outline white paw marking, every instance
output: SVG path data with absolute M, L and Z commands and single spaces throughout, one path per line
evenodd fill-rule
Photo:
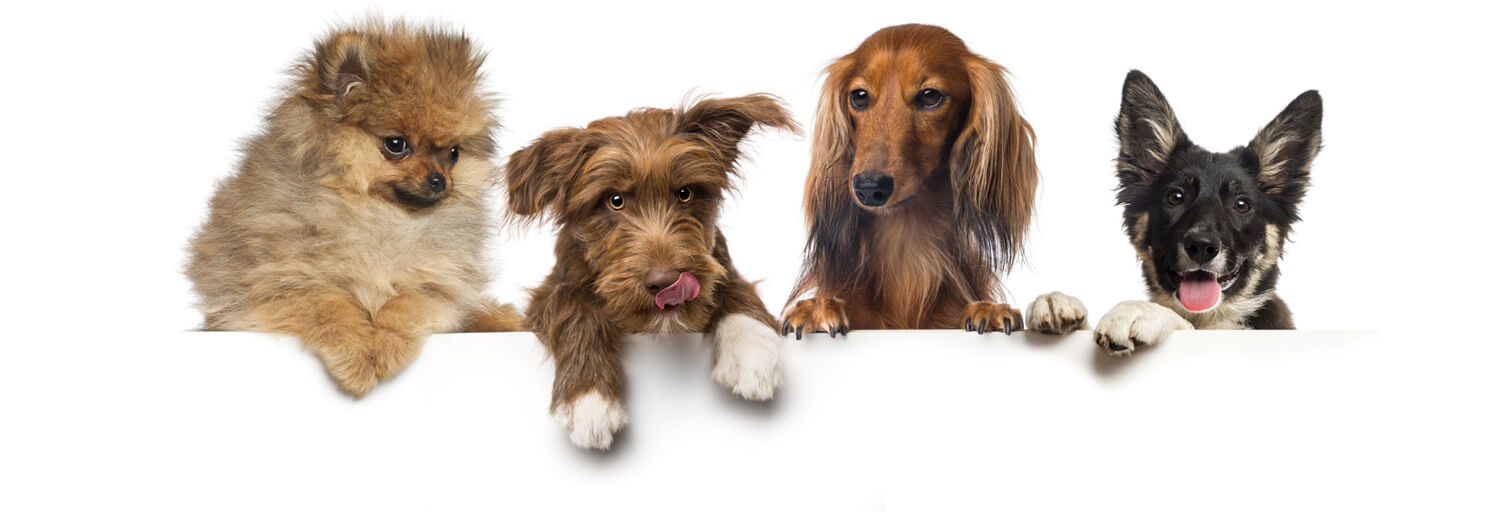
M 1175 330 L 1188 330 L 1194 328 L 1189 322 L 1167 307 L 1144 301 L 1125 301 L 1116 305 L 1104 315 L 1094 329 L 1094 339 L 1104 350 L 1113 355 L 1126 355 L 1139 348 L 1159 343 Z
M 571 402 L 559 405 L 552 415 L 568 430 L 572 443 L 579 447 L 601 450 L 606 450 L 611 446 L 614 434 L 627 424 L 627 415 L 620 401 L 607 399 L 595 389 L 581 395 Z
M 1038 297 L 1029 305 L 1026 317 L 1027 329 L 1052 334 L 1061 334 L 1084 327 L 1088 314 L 1087 310 L 1080 300 L 1074 297 L 1055 291 Z
M 720 321 L 714 335 L 716 365 L 711 373 L 714 380 L 743 398 L 762 401 L 771 399 L 782 381 L 783 356 L 782 351 L 782 338 L 767 325 L 746 315 L 734 313 Z

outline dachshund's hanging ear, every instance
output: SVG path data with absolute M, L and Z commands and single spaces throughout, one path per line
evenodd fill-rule
M 1020 251 L 1032 217 L 1039 174 L 1035 158 L 1035 134 L 1029 123 L 1020 115 L 1003 67 L 978 56 L 967 58 L 971 89 L 971 107 L 964 130 L 960 133 L 951 154 L 951 176 L 955 197 L 955 217 L 961 228 L 969 232 L 983 250 L 992 266 L 1009 268 Z
M 731 165 L 739 156 L 738 146 L 745 136 L 757 125 L 781 129 L 795 133 L 801 131 L 779 98 L 765 93 L 733 98 L 707 99 L 700 101 L 681 112 L 677 119 L 677 132 L 696 135 L 714 149 L 725 163 Z
M 1171 156 L 1177 150 L 1192 145 L 1180 126 L 1170 105 L 1161 92 L 1148 76 L 1137 70 L 1132 70 L 1126 77 L 1123 88 L 1121 109 L 1115 124 L 1116 132 L 1120 141 L 1120 154 L 1118 158 L 1118 177 L 1123 188 L 1152 182 L 1156 176 L 1166 170 Z
M 857 259 L 856 250 L 860 245 L 857 239 L 863 217 L 849 187 L 848 173 L 853 160 L 852 122 L 846 107 L 847 88 L 857 61 L 853 53 L 836 60 L 827 67 L 814 122 L 810 169 L 806 181 L 803 201 L 808 232 L 802 275 L 792 293 L 793 299 L 814 283 L 810 280 L 852 275 L 852 267 Z
M 1318 91 L 1310 90 L 1298 96 L 1248 144 L 1247 148 L 1256 163 L 1258 182 L 1266 194 L 1284 196 L 1291 204 L 1298 204 L 1308 186 L 1310 173 L 1310 165 L 1321 147 L 1322 102 Z
M 505 165 L 503 177 L 506 183 L 507 195 L 507 208 L 512 214 L 526 220 L 534 220 L 552 208 L 558 219 L 565 211 L 565 201 L 568 196 L 566 188 L 596 148 L 581 140 L 582 128 L 567 128 L 547 132 L 527 146 L 512 154 Z

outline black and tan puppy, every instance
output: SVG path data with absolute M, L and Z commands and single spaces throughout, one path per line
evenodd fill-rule
M 731 188 L 741 140 L 756 125 L 796 130 L 787 112 L 773 96 L 753 95 L 739 98 L 705 100 L 681 109 L 644 109 L 592 122 L 587 127 L 553 130 L 511 156 L 505 170 L 511 213 L 526 220 L 549 216 L 559 229 L 554 270 L 532 293 L 524 322 L 541 338 L 557 364 L 550 409 L 579 447 L 607 449 L 628 419 L 622 404 L 624 376 L 619 354 L 627 333 L 705 332 L 715 348 L 714 380 L 750 400 L 770 400 L 781 381 L 781 338 L 777 335 L 775 318 L 766 310 L 753 285 L 736 273 L 717 220 L 724 192 Z
M 1292 225 L 1299 220 L 1298 208 L 1309 184 L 1310 166 L 1321 145 L 1322 101 L 1316 90 L 1300 94 L 1248 144 L 1219 154 L 1194 145 L 1184 133 L 1166 99 L 1146 74 L 1133 70 L 1125 79 L 1121 111 L 1114 125 L 1121 144 L 1117 162 L 1118 200 L 1124 207 L 1124 227 L 1140 259 L 1151 302 L 1129 301 L 1117 305 L 1102 318 L 1093 332 L 1098 345 L 1118 356 L 1160 341 L 1175 329 L 1293 329 L 1294 325 L 1288 307 L 1276 294 L 1279 260 Z

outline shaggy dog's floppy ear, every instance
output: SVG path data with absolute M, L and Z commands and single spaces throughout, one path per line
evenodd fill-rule
M 1291 203 L 1297 204 L 1302 197 L 1309 183 L 1310 165 L 1321 146 L 1322 101 L 1318 91 L 1310 90 L 1298 96 L 1248 144 L 1243 156 L 1252 160 L 1258 172 L 1258 182 L 1266 194 L 1283 196 Z
M 536 218 L 548 209 L 553 209 L 557 218 L 565 213 L 565 200 L 568 195 L 564 189 L 591 155 L 595 148 L 579 139 L 583 130 L 578 128 L 568 128 L 547 132 L 530 144 L 512 154 L 505 165 L 504 174 L 508 198 L 507 205 L 510 212 L 527 220 Z
M 1155 84 L 1144 73 L 1133 69 L 1126 77 L 1123 88 L 1121 109 L 1115 124 L 1116 132 L 1120 140 L 1118 176 L 1123 187 L 1151 182 L 1166 169 L 1170 156 L 1177 150 L 1191 145 L 1179 124 L 1172 109 Z
M 736 98 L 708 99 L 700 101 L 679 114 L 676 132 L 696 135 L 717 152 L 720 159 L 730 166 L 739 156 L 738 145 L 756 124 L 799 133 L 798 127 L 780 100 L 774 96 L 766 94 L 754 94 Z
M 964 129 L 960 134 L 950 155 L 952 184 L 955 195 L 955 217 L 962 228 L 970 232 L 989 259 L 991 265 L 1009 268 L 1020 249 L 1033 212 L 1038 175 L 1035 159 L 1035 135 L 1031 126 L 1020 114 L 1005 76 L 1005 68 L 980 57 L 970 57 L 967 61 L 971 89 L 972 103 Z
M 351 94 L 369 81 L 370 74 L 363 37 L 355 32 L 341 32 L 316 45 L 315 56 L 317 79 L 321 92 L 332 95 L 334 103 L 338 106 L 343 105 Z

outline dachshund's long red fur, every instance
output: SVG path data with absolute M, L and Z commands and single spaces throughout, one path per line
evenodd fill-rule
M 1002 303 L 1001 276 L 1015 260 L 1032 216 L 1038 175 L 1032 127 L 1020 115 L 1003 67 L 971 52 L 959 38 L 943 28 L 925 25 L 903 25 L 882 29 L 828 66 L 814 128 L 813 155 L 805 190 L 805 211 L 809 233 L 803 269 L 783 318 L 783 331 L 840 333 L 852 328 L 963 328 L 980 331 L 1022 329 L 1020 313 Z M 859 204 L 852 183 L 855 176 L 865 172 L 892 177 L 895 188 L 888 202 L 878 207 Z M 866 90 L 868 103 L 861 109 L 851 102 L 852 92 Z M 929 88 L 942 94 L 942 102 L 931 106 L 924 96 Z

